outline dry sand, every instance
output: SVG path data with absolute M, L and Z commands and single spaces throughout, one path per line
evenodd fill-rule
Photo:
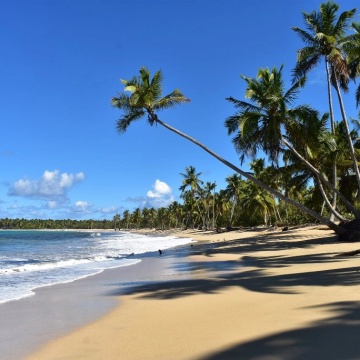
M 28 360 L 82 359 L 159 360 L 196 359 L 209 360 L 238 359 L 263 360 L 286 359 L 360 359 L 359 331 L 360 327 L 360 257 L 334 257 L 337 253 L 360 248 L 359 244 L 338 244 L 332 231 L 319 227 L 310 227 L 301 229 L 285 231 L 235 231 L 217 234 L 191 231 L 181 232 L 175 235 L 190 237 L 198 240 L 187 256 L 178 258 L 171 264 L 176 274 L 169 281 L 147 282 L 128 288 L 125 294 L 121 288 L 118 293 L 119 305 L 102 318 L 67 335 L 54 340 L 28 358 Z M 156 262 L 170 266 L 159 257 Z

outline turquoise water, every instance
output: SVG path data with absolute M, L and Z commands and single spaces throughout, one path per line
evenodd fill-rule
M 164 236 L 158 237 L 141 235 L 124 232 L 92 232 L 60 231 L 14 231 L 0 230 L 0 304 L 6 302 L 23 298 L 34 294 L 33 290 L 39 287 L 68 282 L 99 273 L 106 269 L 117 267 L 134 265 L 140 261 L 136 256 L 140 254 L 148 253 L 181 245 L 191 242 L 191 238 L 180 238 Z

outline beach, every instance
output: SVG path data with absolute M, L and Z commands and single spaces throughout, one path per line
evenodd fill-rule
M 96 284 L 96 297 L 92 289 L 93 304 L 99 304 L 100 311 L 94 311 L 92 317 L 70 329 L 64 328 L 56 334 L 51 334 L 51 326 L 44 319 L 38 318 L 45 334 L 49 325 L 50 335 L 42 338 L 25 358 L 29 360 L 52 359 L 200 359 L 207 360 L 240 359 L 360 359 L 360 346 L 357 341 L 360 324 L 360 265 L 358 257 L 336 257 L 338 253 L 357 249 L 360 245 L 338 243 L 333 232 L 322 226 L 310 226 L 286 231 L 272 228 L 268 229 L 236 230 L 222 233 L 188 230 L 170 234 L 182 237 L 192 237 L 197 243 L 184 245 L 181 249 L 169 249 L 157 257 L 145 258 L 137 265 L 105 271 L 101 274 L 68 284 L 41 289 L 32 299 L 49 296 L 44 292 L 58 293 L 61 286 L 61 296 L 73 293 L 80 303 L 85 300 L 74 293 L 75 289 Z M 57 310 L 62 313 L 60 297 Z

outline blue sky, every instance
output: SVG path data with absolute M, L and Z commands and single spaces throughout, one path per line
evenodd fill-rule
M 305 28 L 301 13 L 317 9 L 322 1 L 257 0 L 2 0 L 0 18 L 1 29 L 0 88 L 1 139 L 0 144 L 0 218 L 37 218 L 110 219 L 117 213 L 145 206 L 166 206 L 170 201 L 179 200 L 181 176 L 187 166 L 194 165 L 204 181 L 216 181 L 218 189 L 226 186 L 225 178 L 233 172 L 196 146 L 159 126 L 150 127 L 145 119 L 132 125 L 126 134 L 118 135 L 114 126 L 121 113 L 110 106 L 110 99 L 122 90 L 120 79 L 128 79 L 137 74 L 141 66 L 147 66 L 152 73 L 161 68 L 164 75 L 164 95 L 179 87 L 192 102 L 159 114 L 159 118 L 200 141 L 238 166 L 239 160 L 224 126 L 224 120 L 236 111 L 224 98 L 231 96 L 244 100 L 245 85 L 239 74 L 255 78 L 259 67 L 279 67 L 284 64 L 283 73 L 288 80 L 296 60 L 296 51 L 304 45 L 290 27 L 295 26 Z M 326 88 L 324 67 L 311 72 L 307 87 L 301 94 L 298 102 L 309 104 L 321 111 L 327 111 Z M 357 117 L 353 97 L 351 93 L 344 98 L 348 117 Z M 338 1 L 341 11 L 354 8 L 354 1 Z

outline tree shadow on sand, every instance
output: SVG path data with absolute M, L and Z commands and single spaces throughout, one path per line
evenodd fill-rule
M 170 299 L 177 298 L 199 294 L 214 294 L 231 287 L 241 287 L 250 291 L 267 293 L 282 294 L 295 294 L 299 293 L 298 286 L 322 286 L 326 287 L 333 286 L 349 286 L 360 285 L 360 274 L 358 267 L 345 268 L 308 272 L 277 275 L 270 275 L 261 269 L 231 273 L 221 274 L 212 278 L 198 279 L 192 279 L 146 283 L 136 286 L 125 288 L 119 283 L 119 289 L 112 291 L 107 295 L 134 294 L 143 299 Z
M 280 333 L 252 341 L 239 344 L 222 351 L 200 359 L 198 360 L 237 360 L 241 359 L 252 360 L 317 360 L 321 359 L 332 360 L 354 360 L 360 358 L 360 344 L 359 340 L 360 322 L 360 302 L 337 302 L 316 307 L 319 311 L 324 310 L 328 311 L 332 314 L 329 318 L 315 322 L 306 327 Z
M 336 235 L 324 237 L 320 235 L 317 237 L 310 235 L 301 234 L 297 235 L 290 233 L 265 234 L 248 238 L 243 238 L 236 240 L 226 241 L 215 243 L 216 246 L 206 252 L 206 256 L 212 256 L 212 254 L 217 253 L 236 253 L 242 254 L 255 251 L 268 251 L 285 250 L 302 248 L 303 249 L 310 248 L 319 245 L 324 245 L 338 242 Z

